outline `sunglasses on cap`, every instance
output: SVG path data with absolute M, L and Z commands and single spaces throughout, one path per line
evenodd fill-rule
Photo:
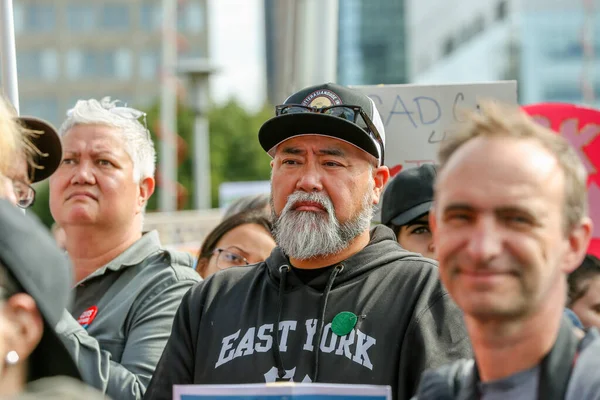
M 368 133 L 370 137 L 376 141 L 380 145 L 381 165 L 384 165 L 384 157 L 383 153 L 384 145 L 383 141 L 377 129 L 371 120 L 360 106 L 346 105 L 336 105 L 328 107 L 316 108 L 308 106 L 290 104 L 292 105 L 280 105 L 276 106 L 276 116 L 304 113 L 320 113 L 340 118 L 352 122 Z

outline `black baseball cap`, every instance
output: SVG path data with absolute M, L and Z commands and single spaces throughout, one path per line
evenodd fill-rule
M 382 224 L 400 226 L 404 225 L 428 213 L 433 203 L 433 189 L 435 178 L 437 174 L 437 167 L 432 164 L 424 164 L 420 166 L 404 170 L 397 174 L 388 184 L 383 194 L 381 210 L 381 214 Z
M 35 301 L 38 309 L 44 321 L 44 329 L 42 339 L 30 357 L 31 380 L 55 376 L 67 376 L 81 380 L 81 376 L 75 362 L 57 334 L 55 328 L 63 313 L 70 304 L 71 294 L 72 272 L 67 258 L 58 248 L 46 228 L 35 218 L 25 214 L 6 200 L 0 200 L 0 262 L 19 285 L 19 290 L 30 295 Z M 32 251 L 32 242 L 36 248 Z
M 293 94 L 285 100 L 284 105 L 298 105 L 317 109 L 340 105 L 356 106 L 360 107 L 372 124 L 377 132 L 370 132 L 353 121 L 336 116 L 315 112 L 293 113 L 275 116 L 264 123 L 258 133 L 260 143 L 264 150 L 272 157 L 277 146 L 284 141 L 293 137 L 314 134 L 328 136 L 345 141 L 363 150 L 372 155 L 382 164 L 385 147 L 385 135 L 383 123 L 374 103 L 369 97 L 354 89 L 332 83 L 312 86 Z
M 55 128 L 47 121 L 31 116 L 20 116 L 18 119 L 22 126 L 29 130 L 34 131 L 34 134 L 29 137 L 32 143 L 39 151 L 34 154 L 33 161 L 38 167 L 28 165 L 28 175 L 33 183 L 43 181 L 52 175 L 56 170 L 60 164 L 62 157 L 62 145 L 58 134 Z

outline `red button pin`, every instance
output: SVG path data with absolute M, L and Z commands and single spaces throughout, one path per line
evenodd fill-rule
M 84 329 L 87 329 L 88 327 L 95 318 L 97 314 L 98 310 L 97 306 L 92 306 L 89 308 L 81 314 L 77 321 Z

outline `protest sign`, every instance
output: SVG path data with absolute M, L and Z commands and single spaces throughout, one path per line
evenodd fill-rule
M 270 193 L 270 181 L 244 181 L 240 182 L 224 182 L 219 187 L 219 207 L 224 209 L 228 207 L 232 202 L 242 197 L 251 195 L 266 194 Z
M 571 104 L 555 103 L 540 103 L 522 107 L 525 111 L 541 124 L 557 132 L 569 141 L 581 159 L 588 173 L 588 190 L 589 212 L 594 224 L 592 241 L 588 249 L 588 253 L 600 257 L 600 127 L 600 111 L 593 109 Z
M 391 388 L 387 386 L 360 385 L 324 384 L 297 384 L 284 382 L 285 383 L 230 385 L 173 385 L 173 400 L 219 400 L 219 398 L 230 400 L 292 400 L 296 399 L 309 400 L 338 400 L 342 399 L 357 400 L 391 400 Z
M 502 82 L 437 85 L 394 85 L 360 86 L 355 87 L 373 100 L 378 109 L 385 127 L 386 140 L 386 150 L 385 154 L 386 164 L 394 175 L 404 168 L 416 167 L 424 163 L 432 163 L 436 161 L 436 155 L 439 143 L 451 133 L 452 126 L 461 120 L 460 109 L 475 108 L 481 99 L 492 99 L 511 104 L 517 104 L 517 81 L 500 81 Z

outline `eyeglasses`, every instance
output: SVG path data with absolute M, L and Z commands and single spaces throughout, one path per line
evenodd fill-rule
M 220 248 L 216 248 L 212 253 L 217 257 L 216 262 L 217 268 L 221 269 L 220 270 L 235 266 L 246 266 L 250 264 L 247 259 L 240 255 L 228 250 Z
M 303 113 L 321 113 L 329 115 L 353 122 L 370 135 L 380 146 L 381 158 L 381 164 L 384 164 L 384 157 L 383 153 L 384 147 L 383 139 L 371 120 L 360 106 L 346 105 L 336 105 L 328 107 L 318 108 L 301 105 L 295 105 L 280 105 L 276 106 L 276 116 Z
M 36 193 L 35 189 L 31 186 L 23 181 L 18 179 L 12 179 L 12 184 L 13 190 L 17 200 L 17 206 L 23 209 L 31 207 L 35 201 Z

